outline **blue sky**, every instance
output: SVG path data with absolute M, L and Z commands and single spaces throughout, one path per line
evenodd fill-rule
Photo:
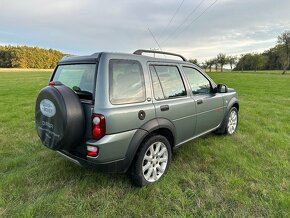
M 32 0 L 0 0 L 0 44 L 25 45 L 57 49 L 67 53 L 78 55 L 89 54 L 99 51 L 130 52 L 140 48 L 148 49 L 158 47 L 148 30 L 149 26 L 163 50 L 180 53 L 189 58 L 196 58 L 201 61 L 214 57 L 217 53 L 222 52 L 232 56 L 248 52 L 260 52 L 274 46 L 277 40 L 277 36 L 286 30 L 290 30 L 290 0 L 272 0 L 181 0 L 124 0 L 120 1 L 114 0 Z M 174 19 L 173 15 L 181 4 L 180 8 Z M 213 7 L 207 8 L 216 1 Z M 172 23 L 168 23 L 173 17 Z

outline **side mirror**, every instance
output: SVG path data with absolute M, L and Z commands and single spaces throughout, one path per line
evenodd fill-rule
M 228 87 L 226 85 L 222 84 L 218 84 L 216 88 L 216 92 L 219 93 L 227 93 L 228 91 Z

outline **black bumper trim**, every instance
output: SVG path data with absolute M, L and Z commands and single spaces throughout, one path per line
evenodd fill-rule
M 91 168 L 99 170 L 103 172 L 118 173 L 123 173 L 127 171 L 128 167 L 128 161 L 125 159 L 118 160 L 106 162 L 99 162 L 101 163 L 91 161 L 74 155 L 64 150 L 60 150 L 62 151 L 57 151 L 57 153 L 76 164 L 80 166 L 88 167 Z

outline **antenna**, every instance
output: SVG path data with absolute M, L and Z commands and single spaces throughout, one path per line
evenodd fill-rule
M 161 51 L 162 51 L 161 47 L 157 40 L 152 32 L 148 26 L 148 30 L 154 40 L 158 46 L 160 50 Z

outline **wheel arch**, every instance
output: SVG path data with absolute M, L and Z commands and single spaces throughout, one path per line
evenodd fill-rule
M 237 100 L 235 103 L 234 102 L 230 108 L 234 107 L 237 108 L 238 112 L 239 110 L 239 102 Z
M 239 102 L 237 98 L 235 97 L 233 97 L 229 102 L 225 111 L 224 115 L 223 120 L 220 126 L 216 131 L 216 133 L 221 134 L 223 134 L 225 132 L 226 124 L 226 118 L 228 114 L 228 113 L 232 107 L 233 107 L 237 108 L 238 112 L 240 108 L 239 106 Z
M 171 146 L 171 148 L 173 148 L 175 144 L 175 133 L 176 135 L 175 127 L 172 122 L 166 119 L 162 118 L 156 118 L 149 121 L 143 125 L 137 130 L 132 139 L 129 145 L 125 158 L 127 163 L 127 167 L 126 171 L 129 169 L 136 155 L 142 144 L 147 138 L 157 134 L 163 136 L 167 138 Z

